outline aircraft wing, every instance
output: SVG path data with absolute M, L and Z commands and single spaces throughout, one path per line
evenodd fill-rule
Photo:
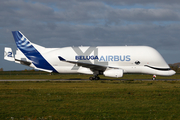
M 78 64 L 76 65 L 80 66 L 91 69 L 93 71 L 104 71 L 108 68 L 110 68 L 119 69 L 117 68 L 104 65 L 100 65 L 96 64 L 88 63 L 83 62 L 71 61 L 65 59 L 60 56 L 59 57 L 60 61 L 69 62 L 67 63 Z

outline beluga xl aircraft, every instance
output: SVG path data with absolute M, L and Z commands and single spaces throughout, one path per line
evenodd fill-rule
M 83 46 L 79 47 L 75 47 L 53 48 L 46 48 L 31 42 L 19 31 L 12 31 L 13 36 L 18 49 L 17 48 L 15 56 L 14 56 L 11 48 L 5 46 L 5 53 L 4 58 L 5 60 L 14 61 L 17 63 L 25 65 L 40 70 L 48 72 L 65 73 L 77 73 L 90 74 L 94 75 L 88 79 L 92 80 L 96 80 L 100 79 L 98 75 L 103 75 L 109 77 L 114 77 L 116 78 L 123 77 L 123 74 L 128 73 L 137 73 L 157 75 L 164 76 L 170 76 L 175 74 L 175 71 L 171 70 L 170 68 L 161 55 L 154 48 L 146 46 L 98 46 L 92 47 L 88 46 L 84 47 Z

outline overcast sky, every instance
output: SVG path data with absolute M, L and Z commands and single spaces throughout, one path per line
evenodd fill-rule
M 54 47 L 77 46 L 83 45 L 84 46 L 105 46 L 144 45 L 154 47 L 163 56 L 167 63 L 175 63 L 180 62 L 180 0 L 125 0 L 121 2 L 123 0 L 1 0 L 0 3 L 0 69 L 9 70 L 31 69 L 31 68 L 20 65 L 4 60 L 4 46 L 12 47 L 15 53 L 16 47 L 11 31 L 19 30 L 32 42 L 45 47 Z

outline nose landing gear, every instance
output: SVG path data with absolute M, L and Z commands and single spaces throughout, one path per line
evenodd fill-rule
M 156 80 L 156 75 L 153 75 L 153 76 L 152 80 Z

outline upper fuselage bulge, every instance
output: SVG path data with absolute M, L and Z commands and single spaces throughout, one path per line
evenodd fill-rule
M 60 73 L 77 73 L 80 68 L 80 67 L 75 64 L 69 63 L 67 63 L 60 61 L 58 57 L 60 56 L 66 59 L 67 60 L 73 61 L 98 65 L 116 68 L 122 69 L 124 74 L 125 73 L 139 73 L 152 74 L 164 76 L 170 76 L 175 74 L 175 71 L 171 70 L 170 68 L 158 51 L 151 47 L 145 46 L 102 46 L 92 47 L 86 46 L 88 47 L 84 47 L 80 46 L 82 47 L 67 47 L 63 48 L 55 49 L 44 54 L 43 55 L 56 70 Z

